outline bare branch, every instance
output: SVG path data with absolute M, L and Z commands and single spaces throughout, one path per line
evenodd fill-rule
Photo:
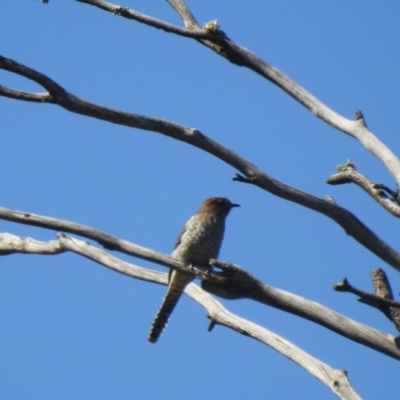
M 267 345 L 301 366 L 333 390 L 342 399 L 360 399 L 352 388 L 345 373 L 340 370 L 334 370 L 328 365 L 323 363 L 281 337 L 249 321 L 232 314 L 219 302 L 195 285 L 191 284 L 186 288 L 185 293 L 205 308 L 214 324 L 218 324 L 255 339 Z M 123 274 L 145 281 L 166 285 L 168 281 L 167 274 L 143 268 L 118 259 L 112 256 L 105 251 L 94 247 L 78 239 L 59 234 L 58 241 L 40 242 L 30 238 L 21 238 L 4 232 L 0 237 L 0 254 L 22 253 L 57 254 L 67 251 L 71 251 Z
M 285 291 L 268 285 L 262 282 L 241 268 L 233 264 L 224 263 L 217 261 L 215 265 L 223 267 L 227 279 L 223 282 L 215 283 L 204 280 L 202 282 L 202 288 L 209 292 L 228 299 L 248 298 L 301 317 L 316 323 L 345 337 L 356 342 L 364 345 L 395 358 L 400 359 L 400 349 L 396 346 L 394 336 L 384 333 L 352 320 L 322 305 Z
M 105 108 L 78 98 L 44 75 L 0 56 L 0 67 L 35 81 L 47 89 L 47 93 L 32 93 L 0 86 L 0 95 L 19 100 L 57 104 L 70 111 L 119 124 L 157 132 L 185 142 L 204 150 L 236 168 L 242 173 L 237 180 L 255 185 L 276 195 L 319 212 L 334 220 L 359 242 L 395 268 L 400 270 L 400 254 L 386 244 L 352 214 L 332 201 L 330 197 L 323 200 L 278 182 L 242 157 L 208 138 L 197 130 L 167 121 Z M 394 176 L 399 189 L 400 184 L 400 163 L 394 154 L 369 131 L 361 112 L 357 112 L 356 121 L 351 121 L 336 113 L 278 70 L 267 64 L 253 53 L 231 41 L 221 30 L 201 28 L 183 1 L 179 0 L 166 0 L 179 13 L 185 25 L 184 29 L 124 7 L 111 4 L 101 0 L 76 0 L 83 3 L 91 4 L 120 16 L 138 21 L 159 29 L 196 40 L 239 66 L 246 66 L 278 86 L 328 124 L 356 138 L 388 167 Z M 216 262 L 224 271 L 220 274 L 208 274 L 195 270 L 196 275 L 203 279 L 203 288 L 227 298 L 247 297 L 308 319 L 394 358 L 400 359 L 399 344 L 393 337 L 348 319 L 322 306 L 286 292 L 268 286 L 235 265 Z M 335 370 L 315 359 L 278 336 L 230 313 L 218 302 L 191 283 L 186 292 L 200 303 L 204 300 L 212 325 L 221 324 L 267 344 L 302 366 L 327 385 L 342 399 L 360 399 L 349 384 L 345 371 Z M 0 238 L 0 256 L 16 252 L 48 254 L 57 254 L 67 250 L 72 251 L 122 273 L 153 282 L 166 284 L 165 275 L 137 267 L 119 260 L 105 252 L 79 240 L 59 234 L 59 241 L 37 242 L 32 239 L 3 234 Z M 78 224 L 0 208 L 1 218 L 52 229 L 56 226 L 63 230 L 81 234 L 96 240 L 107 248 L 114 249 L 175 268 L 186 270 L 183 265 L 167 256 L 122 240 L 103 232 Z M 399 191 L 392 191 L 383 185 L 374 184 L 360 174 L 353 180 L 391 212 L 400 212 L 390 205 L 400 203 Z M 332 184 L 345 183 L 352 180 L 343 176 L 334 178 Z M 393 298 L 389 285 L 381 296 Z M 394 199 L 388 199 L 383 191 L 389 192 Z M 381 278 L 377 279 L 380 288 L 384 287 Z
M 201 28 L 191 12 L 186 5 L 182 1 L 178 0 L 167 0 L 170 5 L 174 8 L 181 17 L 184 23 L 186 28 L 193 30 L 197 30 Z
M 42 86 L 50 93 L 54 96 L 58 95 L 62 96 L 65 91 L 62 87 L 52 80 L 43 74 L 30 68 L 23 65 L 11 59 L 3 58 L 5 57 L 0 56 L 0 68 L 19 75 L 31 80 Z M 21 93 L 29 96 L 30 92 L 20 92 L 16 90 L 8 89 L 8 97 L 12 97 L 17 98 L 17 94 Z M 42 102 L 52 102 L 52 99 L 45 96 L 47 94 L 37 94 L 38 96 L 42 95 Z M 7 90 L 4 86 L 0 86 L 1 91 L 1 95 L 7 96 Z M 28 100 L 27 98 L 22 100 Z M 38 101 L 36 100 L 30 100 L 33 101 Z
M 214 141 L 195 129 L 190 128 L 168 121 L 120 111 L 104 107 L 82 100 L 70 93 L 46 76 L 9 59 L 0 56 L 0 69 L 4 69 L 40 83 L 49 91 L 49 102 L 57 104 L 70 111 L 118 124 L 158 132 L 175 139 L 185 142 L 201 149 L 211 154 L 240 171 L 251 183 L 273 194 L 311 209 L 327 216 L 335 221 L 344 228 L 346 232 L 368 249 L 390 265 L 400 271 L 400 254 L 393 249 L 347 210 L 327 200 L 318 198 L 300 190 L 288 186 L 274 179 L 238 154 Z M 3 219 L 9 210 L 2 208 Z M 11 220 L 22 222 L 25 218 L 17 218 Z M 4 94 L 0 89 L 0 95 Z
M 377 308 L 391 306 L 391 307 L 400 308 L 400 302 L 393 301 L 393 297 L 381 297 L 378 295 L 374 295 L 367 292 L 359 289 L 355 287 L 349 283 L 347 278 L 344 278 L 341 282 L 333 285 L 333 290 L 340 292 L 346 292 L 354 294 L 360 297 L 359 301 L 361 301 Z
M 185 293 L 200 304 L 207 310 L 212 323 L 224 326 L 244 335 L 251 337 L 267 345 L 301 366 L 311 374 L 320 380 L 342 399 L 361 399 L 351 386 L 344 370 L 334 370 L 329 366 L 321 362 L 283 338 L 270 331 L 251 322 L 235 315 L 230 312 L 219 302 L 194 284 L 191 284 L 186 288 Z
M 59 254 L 65 251 L 61 246 L 59 241 L 55 240 L 46 242 L 40 242 L 28 237 L 20 237 L 7 233 L 0 233 L 0 255 L 7 255 L 15 253 L 22 253 L 50 255 Z
M 0 95 L 18 100 L 30 101 L 33 102 L 46 102 L 50 101 L 48 93 L 36 93 L 26 92 L 18 90 L 5 87 L 1 85 L 0 86 Z
M 361 290 L 351 285 L 345 277 L 340 283 L 334 285 L 333 289 L 337 291 L 352 293 L 358 296 L 361 303 L 368 305 L 377 309 L 383 313 L 395 326 L 398 331 L 400 331 L 400 302 L 394 301 L 392 291 L 386 275 L 380 268 L 371 271 L 371 277 L 375 290 L 376 295 L 373 295 L 367 292 Z
M 0 207 L 0 219 L 6 220 L 58 231 L 62 231 L 76 234 L 93 240 L 97 242 L 101 245 L 110 250 L 115 250 L 133 256 L 160 264 L 171 268 L 175 268 L 185 272 L 189 271 L 200 278 L 208 277 L 207 279 L 218 282 L 223 278 L 216 275 L 215 276 L 195 267 L 189 268 L 182 263 L 166 255 L 121 239 L 104 232 L 87 226 L 64 220 L 11 210 Z
M 302 317 L 317 323 L 333 331 L 392 357 L 400 359 L 400 352 L 394 344 L 393 337 L 353 321 L 318 304 L 281 290 L 269 286 L 263 283 L 244 270 L 234 265 L 215 261 L 215 265 L 223 268 L 223 275 L 205 273 L 195 268 L 192 272 L 203 280 L 202 285 L 203 289 L 223 297 L 232 299 L 246 297 Z M 188 271 L 184 265 L 169 257 L 149 249 L 144 248 L 89 227 L 61 220 L 38 216 L 31 214 L 14 212 L 14 217 L 10 212 L 5 219 L 37 226 L 53 229 L 59 229 L 87 237 L 95 240 L 109 248 L 170 267 Z M 58 237 L 64 248 L 78 253 L 104 265 L 107 260 L 116 260 L 116 258 L 77 239 L 73 239 L 74 249 L 69 248 L 63 239 L 73 240 L 61 234 Z M 4 254 L 27 250 L 20 246 L 17 239 L 15 248 L 8 246 Z M 124 273 L 129 270 L 128 275 L 146 280 L 141 273 L 141 268 L 134 276 L 131 270 L 114 268 L 119 272 Z M 31 246 L 30 252 L 43 252 L 43 248 Z M 4 209 L 0 209 L 1 214 L 4 218 Z M 58 245 L 53 246 L 61 252 Z M 46 249 L 51 245 L 45 244 Z
M 400 359 L 400 350 L 395 346 L 393 337 L 349 319 L 323 306 L 279 289 L 274 288 L 260 281 L 244 270 L 234 265 L 215 261 L 216 265 L 224 269 L 222 275 L 206 273 L 196 269 L 191 272 L 203 279 L 202 285 L 203 289 L 226 298 L 249 298 L 296 315 L 314 322 L 352 340 L 395 358 Z M 155 251 L 138 246 L 89 227 L 64 221 L 25 213 L 25 217 L 30 225 L 60 229 L 93 239 L 110 248 L 169 267 L 181 269 L 187 272 L 187 268 L 182 264 L 171 258 Z M 62 234 L 57 235 L 63 248 L 70 250 L 116 270 L 137 278 L 147 280 L 143 275 L 140 268 L 134 274 L 130 268 L 125 268 L 128 263 L 118 265 L 125 265 L 125 267 L 113 268 L 108 260 L 118 260 L 105 252 L 77 239 L 72 239 Z M 30 252 L 38 252 L 41 248 L 35 247 Z M 8 255 L 13 251 L 7 246 Z M 14 252 L 19 251 L 19 247 L 15 247 Z
M 169 32 L 199 40 L 204 45 L 208 47 L 231 62 L 240 66 L 244 66 L 252 70 L 279 87 L 319 118 L 333 127 L 355 138 L 386 166 L 393 176 L 398 188 L 400 187 L 400 163 L 396 155 L 373 134 L 367 127 L 360 111 L 356 109 L 356 120 L 352 121 L 335 112 L 290 78 L 264 61 L 254 53 L 230 40 L 221 30 L 216 34 L 210 34 L 206 37 L 202 35 L 207 32 L 197 30 L 198 24 L 192 26 L 194 30 L 186 29 L 180 29 L 162 21 L 153 19 L 147 20 L 130 9 L 123 8 L 123 13 L 118 11 L 118 14 L 128 18 L 134 19 L 156 28 L 163 29 Z M 93 5 L 112 12 L 117 6 L 102 0 L 77 0 L 77 1 Z M 186 24 L 188 20 L 187 14 L 191 13 L 181 0 L 169 2 L 180 14 Z M 186 13 L 180 11 L 183 6 L 187 9 Z
M 383 207 L 393 215 L 400 218 L 400 207 L 398 201 L 398 193 L 396 193 L 387 188 L 383 185 L 372 182 L 365 176 L 357 171 L 353 163 L 348 161 L 346 164 L 338 167 L 338 173 L 331 175 L 327 180 L 327 184 L 336 185 L 350 183 L 354 183 L 361 187 L 364 190 Z M 386 192 L 393 196 L 391 199 L 386 194 Z
M 76 1 L 97 7 L 116 15 L 143 23 L 154 28 L 163 30 L 166 32 L 173 33 L 180 36 L 187 37 L 199 40 L 200 39 L 208 40 L 212 39 L 215 40 L 214 36 L 200 29 L 198 30 L 194 30 L 196 26 L 199 26 L 192 15 L 192 22 L 189 29 L 182 28 L 169 23 L 138 12 L 132 9 L 101 0 L 76 0 Z M 182 15 L 185 15 L 186 23 L 190 22 L 188 14 L 182 10 Z
M 258 325 L 237 316 L 228 311 L 222 304 L 194 284 L 189 284 L 185 290 L 186 294 L 206 309 L 210 318 L 216 324 L 225 326 L 235 331 L 255 339 L 269 346 L 301 366 L 333 390 L 340 398 L 347 399 L 361 399 L 351 387 L 346 375 L 343 371 L 333 369 L 328 365 L 323 363 L 281 337 Z M 103 250 L 95 248 L 86 243 L 74 238 L 63 235 L 58 235 L 60 242 L 64 248 L 90 259 L 100 264 L 110 268 L 118 272 L 146 281 L 167 285 L 167 274 L 149 270 L 136 266 L 113 257 Z
M 78 239 L 62 234 L 58 234 L 57 236 L 63 249 L 73 252 L 98 263 L 107 267 L 115 271 L 137 279 L 160 284 L 167 285 L 168 281 L 167 274 L 165 273 L 147 269 L 121 260 L 111 255 L 104 250 L 92 246 L 88 243 Z

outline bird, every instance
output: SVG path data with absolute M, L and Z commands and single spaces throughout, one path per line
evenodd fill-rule
M 182 262 L 187 266 L 204 266 L 209 265 L 209 261 L 218 257 L 219 251 L 222 243 L 225 227 L 225 220 L 232 208 L 240 206 L 223 197 L 214 197 L 204 200 L 197 212 L 185 223 L 178 236 L 171 257 Z M 153 343 L 157 341 L 164 329 L 176 305 L 186 286 L 195 278 L 194 274 L 189 273 L 174 269 L 170 269 L 169 274 L 168 288 L 153 322 L 148 337 L 148 342 Z

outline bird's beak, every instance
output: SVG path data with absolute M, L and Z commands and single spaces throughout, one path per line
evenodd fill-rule
M 241 207 L 239 204 L 231 203 L 231 208 L 236 207 Z

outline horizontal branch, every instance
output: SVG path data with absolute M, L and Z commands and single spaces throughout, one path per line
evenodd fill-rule
M 396 347 L 394 337 L 371 328 L 347 318 L 321 305 L 284 291 L 272 287 L 263 283 L 242 269 L 233 265 L 219 262 L 214 263 L 223 269 L 222 274 L 210 273 L 203 273 L 195 269 L 194 274 L 203 280 L 202 285 L 203 289 L 211 293 L 227 298 L 248 298 L 288 312 L 314 322 L 352 340 L 395 358 L 400 359 L 400 350 Z M 4 208 L 0 208 L 0 219 L 10 220 L 49 229 L 60 230 L 80 235 L 94 240 L 109 249 L 116 250 L 169 267 L 183 270 L 187 272 L 187 267 L 168 256 L 123 240 L 100 231 L 86 226 L 62 220 L 9 210 L 5 213 Z M 104 264 L 104 258 L 110 259 L 111 255 L 94 247 L 79 241 L 80 245 L 74 251 L 97 262 Z M 61 234 L 57 236 L 62 244 L 65 235 Z M 94 254 L 100 255 L 100 258 L 95 258 Z M 122 269 L 120 273 L 126 273 Z
M 69 111 L 126 126 L 157 132 L 192 145 L 209 153 L 235 168 L 246 176 L 244 181 L 249 182 L 269 192 L 282 198 L 296 203 L 325 215 L 337 222 L 344 230 L 361 244 L 400 272 L 400 254 L 393 249 L 366 226 L 360 220 L 347 210 L 329 201 L 311 195 L 307 193 L 284 184 L 274 179 L 238 154 L 207 137 L 197 130 L 165 120 L 115 110 L 82 100 L 67 91 L 58 84 L 46 76 L 12 60 L 0 56 L 0 68 L 31 79 L 45 87 L 50 92 L 43 96 L 43 102 L 55 103 Z M 0 95 L 5 95 L 2 87 L 0 87 Z
M 43 102 L 47 102 L 50 100 L 47 92 L 43 93 L 34 93 L 22 91 L 5 87 L 1 85 L 0 86 L 0 94 L 5 97 L 13 98 L 14 99 L 41 103 Z
M 66 251 L 61 245 L 59 241 L 55 240 L 46 242 L 37 241 L 31 238 L 27 237 L 20 237 L 7 233 L 0 233 L 0 255 L 7 255 L 15 253 L 39 254 L 46 255 L 51 255 L 58 254 L 62 253 Z

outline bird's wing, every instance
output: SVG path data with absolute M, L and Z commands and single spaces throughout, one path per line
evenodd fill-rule
M 179 245 L 185 241 L 186 235 L 188 231 L 188 226 L 191 224 L 194 217 L 192 216 L 184 225 L 179 233 L 177 238 L 173 249 L 176 250 L 179 246 Z

